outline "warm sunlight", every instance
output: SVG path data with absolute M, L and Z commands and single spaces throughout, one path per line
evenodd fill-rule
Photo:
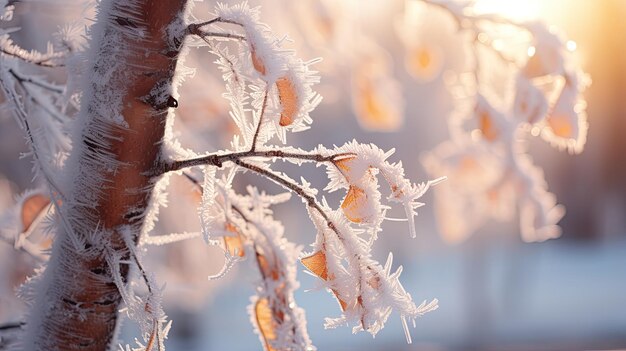
M 477 0 L 475 3 L 474 8 L 477 13 L 496 13 L 518 21 L 530 20 L 535 19 L 539 16 L 541 8 L 541 0 Z
M 0 0 L 0 351 L 138 351 L 489 350 L 560 351 L 583 350 L 626 350 L 626 105 L 626 0 Z

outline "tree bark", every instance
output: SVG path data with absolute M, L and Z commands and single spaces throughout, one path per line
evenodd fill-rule
M 168 34 L 165 29 L 180 28 L 187 0 L 113 0 L 101 5 L 97 21 L 91 34 L 91 47 L 84 80 L 84 90 L 73 141 L 73 150 L 66 163 L 64 177 L 69 180 L 62 188 L 61 211 L 65 219 L 59 220 L 58 231 L 48 267 L 31 286 L 34 300 L 21 347 L 25 350 L 79 350 L 102 351 L 114 348 L 121 295 L 113 279 L 113 269 L 110 263 L 111 253 L 123 260 L 130 260 L 130 254 L 123 236 L 131 232 L 135 243 L 144 224 L 145 216 L 155 184 L 154 170 L 159 160 L 168 108 L 178 104 L 171 96 L 171 86 L 183 37 Z M 127 264 L 120 267 L 122 279 L 126 282 L 129 269 Z

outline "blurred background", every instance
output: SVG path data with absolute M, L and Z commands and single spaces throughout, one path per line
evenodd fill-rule
M 416 301 L 439 298 L 440 308 L 418 320 L 411 345 L 406 344 L 399 317 L 392 314 L 388 324 L 374 339 L 367 333 L 352 335 L 350 327 L 324 331 L 324 317 L 339 316 L 339 309 L 331 294 L 314 290 L 315 280 L 298 269 L 301 288 L 295 293 L 298 304 L 306 310 L 310 336 L 319 350 L 583 350 L 626 349 L 626 108 L 626 0 L 476 0 L 475 11 L 502 15 L 518 21 L 539 20 L 556 27 L 576 44 L 577 60 L 593 81 L 585 94 L 590 128 L 585 149 L 579 156 L 556 150 L 539 138 L 530 138 L 529 152 L 535 164 L 543 169 L 550 190 L 568 210 L 561 223 L 562 237 L 542 243 L 524 243 L 520 238 L 518 221 L 486 223 L 465 241 L 451 246 L 439 236 L 431 192 L 426 195 L 417 220 L 418 239 L 410 240 L 404 223 L 387 223 L 374 253 L 382 261 L 390 250 L 404 271 L 401 281 Z M 447 119 L 456 107 L 445 78 L 467 69 L 466 38 L 457 32 L 453 18 L 437 8 L 425 9 L 418 27 L 408 31 L 398 25 L 411 0 L 273 1 L 249 1 L 251 5 L 261 5 L 262 18 L 279 36 L 285 32 L 293 42 L 288 44 L 305 60 L 321 57 L 325 60 L 315 66 L 323 80 L 317 89 L 325 100 L 311 115 L 314 122 L 311 130 L 289 136 L 289 143 L 305 148 L 338 145 L 353 139 L 374 143 L 384 149 L 397 148 L 393 160 L 402 160 L 409 178 L 420 182 L 429 179 L 419 157 L 449 138 Z M 218 249 L 205 246 L 199 241 L 149 252 L 150 265 L 161 282 L 167 284 L 165 310 L 174 321 L 169 340 L 169 350 L 261 350 L 245 309 L 254 290 L 256 271 L 249 262 L 240 263 L 224 280 L 207 282 L 206 276 L 218 272 L 223 258 Z M 227 116 L 228 104 L 220 97 L 223 88 L 212 56 L 203 49 L 192 51 L 185 64 L 198 70 L 180 89 L 179 136 L 184 145 L 200 151 L 226 147 L 233 130 Z M 397 89 L 400 101 L 385 121 L 365 120 L 353 106 L 353 72 L 363 46 L 380 46 L 391 82 L 389 90 Z M 81 27 L 93 9 L 70 1 L 17 1 L 12 26 L 22 27 L 13 37 L 24 47 L 44 50 L 50 34 L 64 23 L 75 22 Z M 27 146 L 11 114 L 3 110 L 0 114 L 0 211 L 10 208 L 18 194 L 31 187 L 31 160 L 18 158 Z M 14 297 L 14 291 L 34 264 L 6 244 L 0 241 L 0 323 L 19 319 L 25 308 Z M 173 179 L 169 207 L 163 210 L 156 234 L 197 229 L 199 225 L 190 186 L 181 179 Z M 315 231 L 298 199 L 276 207 L 276 217 L 284 222 L 288 239 L 305 246 L 314 241 Z M 430 70 L 408 73 L 404 55 L 407 37 L 430 47 Z M 327 180 L 321 167 L 283 167 L 293 177 L 302 175 L 321 189 Z M 239 184 L 252 183 L 271 193 L 282 191 L 276 185 L 243 175 Z M 200 20 L 210 18 L 211 2 L 197 3 L 194 13 Z M 129 322 L 123 333 L 126 343 L 133 339 L 135 331 Z M 339 205 L 340 193 L 327 196 L 332 206 Z M 63 72 L 51 72 L 51 79 L 63 82 Z

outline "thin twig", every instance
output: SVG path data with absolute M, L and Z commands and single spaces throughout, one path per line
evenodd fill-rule
M 315 197 L 309 194 L 300 186 L 276 174 L 256 166 L 237 159 L 238 160 L 231 161 L 243 168 L 247 169 L 267 178 L 295 193 L 301 198 L 306 201 L 307 206 L 316 210 L 324 219 L 326 221 L 329 228 L 334 231 L 341 240 L 341 235 L 329 216 L 318 202 Z
M 38 147 L 28 120 L 28 115 L 24 107 L 20 102 L 19 98 L 12 89 L 9 89 L 7 83 L 3 81 L 0 75 L 0 85 L 11 102 L 12 101 L 15 107 L 15 114 L 20 124 L 20 127 L 24 129 L 27 135 L 27 137 L 32 149 L 33 156 L 39 164 L 39 168 L 47 182 L 48 182 L 56 193 L 65 201 L 65 198 L 59 187 L 53 179 L 52 175 L 48 174 L 45 168 L 45 163 L 40 158 Z M 59 204 L 57 203 L 56 199 L 52 198 L 55 208 L 61 213 Z
M 59 111 L 54 111 L 50 109 L 47 105 L 43 103 L 31 93 L 29 89 L 25 83 L 30 83 L 52 91 L 55 86 L 47 86 L 41 82 L 34 81 L 32 78 L 20 76 L 18 73 L 11 69 L 8 69 L 8 71 L 16 80 L 19 86 L 23 89 L 26 96 L 34 103 L 39 106 L 49 115 L 54 119 L 63 124 L 68 121 L 63 119 L 60 116 L 66 117 Z M 62 93 L 61 89 L 58 93 Z
M 265 151 L 248 151 L 219 154 L 213 154 L 193 159 L 172 161 L 162 167 L 161 173 L 176 171 L 194 166 L 207 165 L 222 167 L 224 162 L 236 162 L 243 159 L 255 157 L 260 158 L 268 158 L 291 159 L 312 162 L 332 162 L 338 158 L 353 155 L 352 153 L 339 153 L 326 156 L 319 154 L 312 154 L 288 152 L 280 150 L 269 150 Z
M 21 81 L 18 79 L 18 83 L 24 90 L 29 100 L 30 100 L 35 104 L 42 108 L 46 113 L 56 120 L 61 123 L 63 123 L 68 122 L 59 117 L 63 115 L 61 112 L 51 110 L 47 105 L 43 103 L 32 94 L 31 94 L 29 90 L 24 83 L 27 81 Z
M 153 292 L 151 284 L 146 272 L 139 260 L 134 250 L 134 247 L 128 247 L 127 247 L 131 256 L 135 262 L 137 267 L 139 270 L 145 283 L 148 290 L 149 294 L 152 294 Z M 128 246 L 128 242 L 127 245 Z
M 188 25 L 186 29 L 186 33 L 190 35 L 196 35 L 202 38 L 211 37 L 218 37 L 230 39 L 235 39 L 239 40 L 244 41 L 246 40 L 245 36 L 230 33 L 218 32 L 208 32 L 203 30 L 202 27 L 213 24 L 218 23 L 225 23 L 237 25 L 243 27 L 243 25 L 235 21 L 227 20 L 217 17 L 217 18 L 207 21 L 199 23 L 192 23 Z
M 464 21 L 474 24 L 476 22 L 487 22 L 500 24 L 513 26 L 522 29 L 527 29 L 525 25 L 522 23 L 517 22 L 510 19 L 494 13 L 476 14 L 469 14 L 464 12 L 460 14 L 455 12 L 449 8 L 449 6 L 445 3 L 429 0 L 417 0 L 428 5 L 439 8 L 447 12 L 454 17 L 455 21 L 462 27 L 467 28 L 463 24 Z
M 253 152 L 255 151 L 257 142 L 258 136 L 260 132 L 264 115 L 266 109 L 268 98 L 268 91 L 269 87 L 266 87 L 266 88 L 261 109 L 258 123 L 254 134 L 250 151 Z
M 267 178 L 295 193 L 306 202 L 307 207 L 316 210 L 325 221 L 328 228 L 332 230 L 340 242 L 345 246 L 346 244 L 344 238 L 338 229 L 324 209 L 316 200 L 315 196 L 309 194 L 300 186 L 278 175 L 251 164 L 249 164 L 240 160 L 232 161 L 239 166 L 254 172 Z M 357 287 L 358 295 L 359 297 L 361 293 L 361 282 L 363 275 L 361 266 L 359 264 L 358 275 L 357 279 L 359 283 Z M 360 262 L 362 258 L 361 254 L 356 254 L 355 258 Z M 361 302 L 357 298 L 357 303 L 362 306 Z
M 479 73 L 480 67 L 477 46 L 482 45 L 494 53 L 499 59 L 508 64 L 517 64 L 515 61 L 507 57 L 493 45 L 493 40 L 486 42 L 478 39 L 480 33 L 485 34 L 478 24 L 480 22 L 493 23 L 512 26 L 528 31 L 528 29 L 523 23 L 519 23 L 502 16 L 495 14 L 476 14 L 458 13 L 449 8 L 445 3 L 441 3 L 429 0 L 418 0 L 430 6 L 436 7 L 445 11 L 454 19 L 459 31 L 465 30 L 472 32 L 473 36 L 472 43 L 473 47 L 472 54 L 475 61 L 475 67 L 474 74 L 477 84 L 479 80 Z
M 198 33 L 192 33 L 195 34 L 203 38 L 216 38 L 233 39 L 242 41 L 246 41 L 246 37 L 238 34 L 228 33 L 210 32 L 206 32 L 198 29 Z
M 216 17 L 216 18 L 203 22 L 197 23 L 193 23 L 188 26 L 188 33 L 196 28 L 198 28 L 217 23 L 224 23 L 237 25 L 243 27 L 243 24 L 240 23 L 232 20 L 223 19 L 220 17 Z
M 345 240 L 334 223 L 321 205 L 317 201 L 315 196 L 309 194 L 299 185 L 284 178 L 279 175 L 251 164 L 244 162 L 239 158 L 235 158 L 229 161 L 231 161 L 241 167 L 251 171 L 267 178 L 282 186 L 288 190 L 293 192 L 306 202 L 306 206 L 315 210 L 324 220 L 328 228 L 332 230 L 340 242 L 345 246 Z M 314 155 L 297 155 L 300 156 L 307 156 L 318 157 L 330 161 L 338 157 L 342 157 L 349 154 L 344 153 L 330 156 Z M 183 171 L 183 175 L 197 186 L 202 193 L 203 189 L 198 180 L 188 173 Z M 358 294 L 360 297 L 362 286 L 361 282 L 363 276 L 362 267 L 359 266 L 357 279 L 359 283 L 357 287 Z M 248 223 L 255 224 L 247 219 L 242 210 L 232 205 L 230 206 Z M 355 258 L 360 262 L 363 258 L 358 253 Z M 257 263 L 263 276 L 263 271 L 257 256 Z M 363 307 L 362 303 L 357 298 L 356 303 Z M 283 151 L 276 150 L 278 153 Z
M 7 323 L 0 325 L 0 331 L 4 331 L 13 329 L 17 329 L 22 327 L 26 324 L 23 322 L 11 322 Z
M 226 54 L 221 52 L 219 48 L 219 47 L 212 45 L 214 44 L 205 37 L 200 36 L 200 37 L 209 47 L 213 52 L 217 56 L 227 62 L 230 68 L 230 72 L 231 72 L 233 76 L 235 81 L 239 84 L 241 83 L 241 79 L 240 79 L 234 64 L 226 55 Z
M 31 77 L 24 76 L 20 74 L 9 67 L 8 71 L 17 81 L 25 83 L 29 83 L 40 87 L 50 91 L 54 93 L 61 94 L 63 93 L 63 88 L 49 83 L 36 80 Z
M 33 64 L 39 66 L 49 68 L 65 67 L 65 64 L 61 63 L 50 63 L 50 61 L 58 57 L 55 57 L 47 58 L 39 60 L 33 60 L 23 56 L 19 52 L 15 51 L 10 51 L 3 47 L 4 48 L 0 48 L 0 52 L 9 56 L 17 58 L 25 62 Z

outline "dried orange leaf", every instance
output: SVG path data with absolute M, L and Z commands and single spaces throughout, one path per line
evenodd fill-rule
M 440 72 L 443 65 L 442 55 L 438 48 L 424 45 L 422 45 L 409 51 L 405 60 L 405 64 L 408 70 L 414 77 L 423 81 L 430 81 L 436 77 Z
M 333 289 L 331 289 L 331 291 L 339 303 L 342 311 L 345 311 L 347 307 L 347 303 L 339 297 L 339 294 L 337 290 Z
M 496 140 L 498 136 L 498 132 L 495 126 L 491 117 L 487 111 L 482 111 L 479 115 L 479 120 L 480 130 L 486 140 L 491 141 Z
M 46 250 L 51 248 L 53 243 L 53 239 L 51 237 L 47 237 L 40 241 L 39 241 L 38 245 L 41 250 Z
M 271 346 L 271 342 L 277 339 L 275 324 L 273 320 L 272 310 L 269 303 L 268 299 L 265 297 L 257 300 L 254 310 L 255 313 L 255 317 L 258 329 L 264 341 L 265 345 L 265 349 L 268 351 L 274 351 L 275 349 Z
M 402 118 L 394 108 L 388 98 L 374 88 L 372 82 L 366 81 L 362 81 L 355 93 L 358 94 L 355 98 L 355 110 L 360 123 L 367 129 L 382 131 L 389 131 L 396 130 L 401 124 Z
M 362 95 L 361 97 L 362 99 L 364 115 L 363 117 L 368 120 L 370 124 L 377 125 L 383 125 L 386 119 L 387 114 L 381 100 L 377 96 L 372 88 L 369 85 L 361 91 Z
M 433 60 L 431 53 L 426 49 L 422 48 L 424 49 L 418 50 L 417 49 L 413 57 L 414 59 L 414 64 L 416 64 L 419 68 L 423 69 L 427 69 L 431 64 Z
M 150 335 L 149 339 L 145 348 L 146 351 L 152 351 L 155 341 L 157 342 L 156 340 L 156 336 L 158 331 L 158 323 L 155 319 L 153 322 L 153 329 Z
M 305 257 L 301 259 L 302 264 L 314 274 L 324 280 L 328 280 L 328 273 L 326 261 L 326 257 L 325 252 L 320 250 L 316 252 L 309 256 Z
M 231 256 L 245 257 L 245 253 L 243 248 L 243 244 L 240 236 L 231 237 L 229 236 L 225 236 L 224 238 L 224 242 L 227 249 Z
M 351 185 L 347 194 L 344 200 L 341 205 L 343 211 L 345 216 L 351 221 L 356 223 L 360 223 L 366 219 L 365 211 L 367 204 L 367 196 L 364 190 L 356 186 Z
M 22 203 L 21 213 L 21 217 L 22 231 L 25 232 L 29 229 L 32 224 L 41 213 L 50 203 L 49 197 L 39 194 L 33 194 L 24 199 Z
M 260 269 L 264 277 L 270 277 L 276 282 L 279 278 L 279 274 L 278 270 L 274 267 L 271 266 L 269 262 L 265 256 L 257 252 L 256 257 L 257 255 L 257 261 L 260 267 Z
M 231 256 L 235 256 L 244 257 L 245 253 L 242 235 L 239 232 L 235 226 L 230 223 L 226 223 L 226 230 L 234 234 L 234 236 L 223 236 L 225 246 Z
M 348 178 L 348 177 L 353 166 L 353 162 L 356 158 L 356 156 L 351 156 L 347 157 L 336 160 L 333 161 L 334 165 L 338 168 L 343 175 L 344 177 Z M 350 181 L 350 179 L 347 180 Z
M 564 138 L 574 138 L 576 137 L 573 132 L 575 127 L 572 124 L 572 120 L 569 116 L 561 114 L 551 114 L 546 119 L 549 126 L 553 134 L 559 137 Z
M 384 132 L 388 132 L 396 130 L 402 125 L 403 116 L 398 106 L 397 98 L 393 89 L 389 89 L 389 85 L 394 86 L 387 76 L 380 76 L 372 77 L 370 70 L 362 69 L 357 74 L 354 80 L 352 96 L 352 104 L 358 120 L 363 128 Z
M 292 81 L 286 76 L 280 78 L 276 81 L 276 85 L 278 90 L 279 98 L 280 103 L 282 108 L 279 125 L 281 126 L 287 126 L 293 123 L 298 109 L 298 98 L 296 88 Z
M 251 43 L 251 57 L 254 69 L 263 75 L 267 74 L 266 73 L 266 68 L 264 63 L 259 57 L 256 50 L 255 46 Z

